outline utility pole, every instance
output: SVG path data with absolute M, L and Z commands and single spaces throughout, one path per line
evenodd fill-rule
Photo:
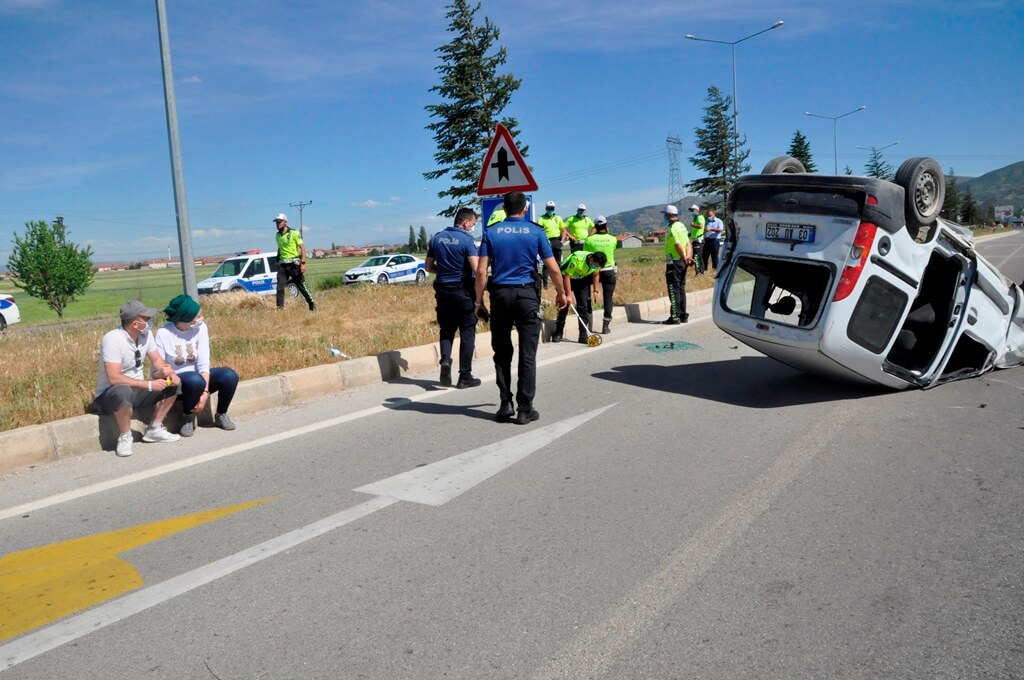
M 198 293 L 193 254 L 179 135 L 167 25 L 165 0 L 156 0 L 156 6 L 165 100 L 165 109 L 167 122 L 178 233 L 183 288 L 185 293 L 198 300 Z
M 296 207 L 299 209 L 300 217 L 300 235 L 304 240 L 303 208 L 308 205 L 309 205 L 313 202 L 311 200 L 306 202 L 290 203 L 289 206 L 292 207 Z
M 680 164 L 681 142 L 680 138 L 676 135 L 669 134 L 666 140 L 667 149 L 669 154 L 669 177 L 667 203 L 671 204 L 675 204 L 683 199 L 683 186 L 681 177 Z

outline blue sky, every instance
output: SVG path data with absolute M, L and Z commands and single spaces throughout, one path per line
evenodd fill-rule
M 709 84 L 733 91 L 730 47 L 686 40 L 685 33 L 731 42 L 783 20 L 785 25 L 736 46 L 740 132 L 746 135 L 753 170 L 786 151 L 797 128 L 807 136 L 820 171 L 833 166 L 833 122 L 803 115 L 805 111 L 834 116 L 866 104 L 867 109 L 838 121 L 839 166 L 861 171 L 869 153 L 855 147 L 900 143 L 883 153 L 894 166 L 911 156 L 931 156 L 960 175 L 976 176 L 1024 159 L 1023 14 L 1019 0 L 777 0 L 715 0 L 636 0 L 484 0 L 480 14 L 498 23 L 509 58 L 506 69 L 524 80 L 506 112 L 517 117 L 539 188 L 535 199 L 556 201 L 564 215 L 584 201 L 594 216 L 665 202 L 668 177 L 667 133 L 679 134 L 683 143 L 683 181 L 697 176 L 688 162 Z M 434 232 L 448 222 L 435 216 L 446 204 L 435 196 L 447 184 L 422 180 L 422 173 L 433 168 L 434 147 L 424 106 L 434 101 L 436 47 L 448 41 L 444 2 L 421 0 L 167 0 L 167 11 L 193 248 L 198 256 L 273 246 L 272 215 L 283 210 L 297 226 L 299 215 L 288 203 L 313 201 L 303 212 L 308 246 L 405 242 L 410 224 Z M 154 1 L 0 0 L 0 156 L 0 267 L 26 221 L 64 216 L 73 240 L 92 245 L 97 261 L 145 259 L 177 254 L 177 237 Z

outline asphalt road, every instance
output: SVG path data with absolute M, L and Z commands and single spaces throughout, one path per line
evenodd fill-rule
M 569 344 L 542 347 L 537 422 L 526 427 L 492 422 L 498 399 L 488 361 L 477 367 L 485 385 L 471 390 L 439 390 L 431 373 L 245 419 L 233 434 L 207 428 L 178 444 L 138 445 L 131 460 L 96 453 L 6 479 L 0 486 L 0 625 L 8 626 L 0 650 L 0 674 L 6 678 L 759 678 L 1019 678 L 1024 676 L 1024 471 L 1022 465 L 1024 369 L 1011 369 L 925 391 L 887 392 L 818 380 L 760 356 L 716 330 L 705 313 L 684 326 L 619 328 L 596 350 Z M 1024 279 L 1024 236 L 1014 235 L 985 242 L 981 251 L 1011 278 Z M 88 599 L 96 605 L 59 618 L 53 611 Z

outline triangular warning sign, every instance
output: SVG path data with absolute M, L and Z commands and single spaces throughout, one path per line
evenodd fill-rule
M 513 191 L 536 191 L 538 186 L 515 144 L 508 130 L 500 122 L 496 127 L 495 135 L 485 156 L 478 183 L 478 196 L 503 194 Z

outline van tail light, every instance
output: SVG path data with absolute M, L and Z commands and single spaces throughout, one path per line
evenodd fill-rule
M 877 230 L 877 225 L 862 221 L 859 226 L 848 258 L 835 293 L 833 300 L 837 302 L 843 300 L 851 294 L 867 261 Z

